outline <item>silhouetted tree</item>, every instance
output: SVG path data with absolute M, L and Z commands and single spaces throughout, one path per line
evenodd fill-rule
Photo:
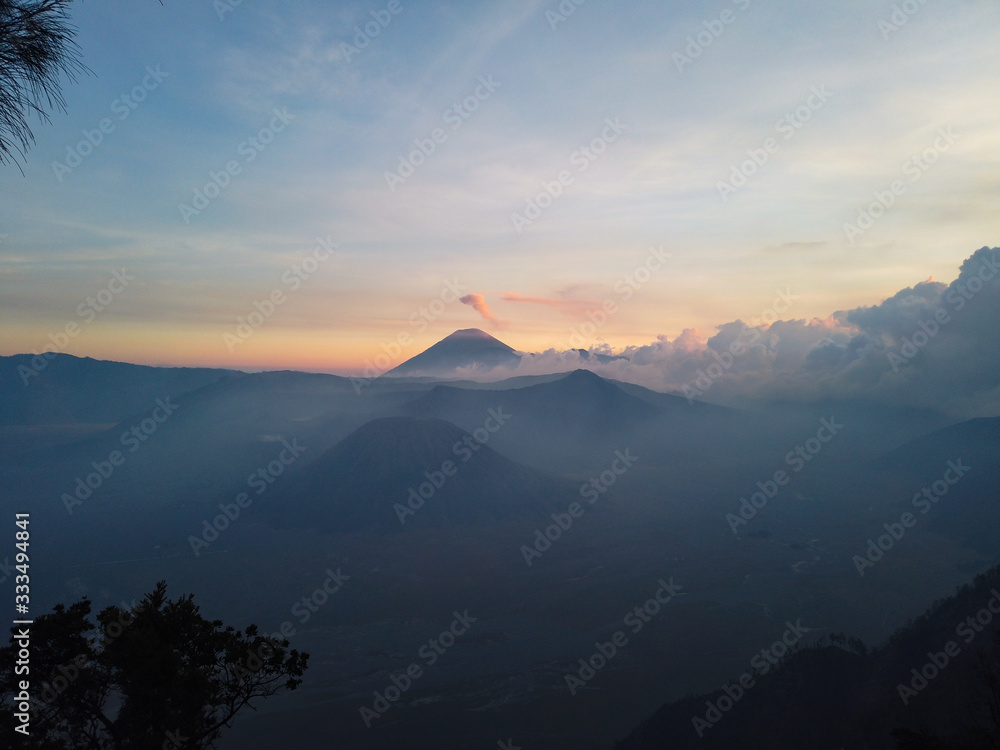
M 918 732 L 902 728 L 893 729 L 892 735 L 896 741 L 895 750 L 997 750 L 1000 746 L 1000 630 L 994 634 L 993 649 L 979 653 L 977 666 L 980 679 L 977 683 L 968 685 L 960 695 L 952 695 L 955 705 L 962 703 L 962 697 L 966 698 L 966 711 L 972 722 L 962 719 L 957 710 L 950 730 L 957 737 L 947 741 L 925 727 Z
M 983 739 L 984 747 L 995 748 L 1000 748 L 1000 631 L 995 631 L 993 639 L 993 646 L 990 652 L 980 653 L 979 657 L 978 670 L 981 678 L 983 699 L 981 703 L 985 705 L 987 718 L 984 726 L 977 727 L 978 732 Z
M 96 627 L 90 620 L 91 604 L 86 598 L 68 607 L 57 605 L 52 613 L 37 617 L 31 629 L 31 661 L 32 709 L 30 737 L 22 737 L 18 747 L 54 750 L 159 750 L 163 748 L 205 749 L 215 747 L 214 742 L 242 709 L 285 688 L 293 691 L 300 683 L 309 655 L 288 649 L 288 643 L 261 636 L 253 624 L 241 632 L 216 620 L 203 619 L 190 594 L 173 601 L 166 599 L 166 584 L 161 581 L 133 610 L 107 607 L 98 614 Z M 19 677 L 15 672 L 17 648 L 12 637 L 12 645 L 0 650 L 0 725 L 5 737 L 12 737 L 17 723 L 13 706 Z
M 68 9 L 71 0 L 0 0 L 0 162 L 7 162 L 24 155 L 34 139 L 28 120 L 31 113 L 37 114 L 40 120 L 48 120 L 51 108 L 65 111 L 65 101 L 61 89 L 61 77 L 65 76 L 72 81 L 76 74 L 87 70 L 80 62 L 79 48 L 72 38 L 76 30 L 69 22 Z

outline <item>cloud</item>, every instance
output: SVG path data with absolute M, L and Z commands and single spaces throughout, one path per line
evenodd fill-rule
M 689 328 L 674 340 L 662 335 L 653 342 L 615 352 L 627 358 L 603 363 L 573 357 L 574 353 L 551 350 L 522 361 L 517 374 L 565 371 L 568 361 L 607 377 L 726 404 L 794 402 L 804 403 L 845 400 L 932 410 L 959 418 L 1000 415 L 1000 298 L 1000 248 L 983 247 L 963 262 L 957 278 L 950 284 L 928 280 L 902 290 L 879 304 L 836 312 L 824 319 L 776 321 L 769 326 L 752 326 L 739 319 L 720 325 L 709 338 Z
M 600 306 L 599 302 L 584 300 L 574 300 L 527 296 L 512 292 L 506 292 L 501 295 L 501 299 L 506 302 L 533 304 L 558 309 L 571 316 L 576 317 L 583 315 L 589 310 Z
M 777 245 L 770 245 L 763 248 L 762 253 L 797 253 L 824 250 L 828 248 L 831 243 L 824 241 L 812 241 L 810 242 L 788 242 Z
M 462 303 L 473 307 L 485 320 L 490 321 L 496 328 L 506 328 L 507 322 L 499 319 L 494 315 L 484 297 L 480 294 L 468 294 L 459 299 Z

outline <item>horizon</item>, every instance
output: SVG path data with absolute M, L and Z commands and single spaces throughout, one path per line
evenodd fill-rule
M 461 6 L 394 2 L 393 11 L 357 5 L 217 3 L 213 6 L 72 4 L 71 14 L 89 74 L 64 88 L 68 111 L 34 127 L 35 142 L 17 168 L 0 173 L 7 200 L 0 216 L 2 354 L 38 351 L 68 322 L 82 324 L 67 353 L 142 363 L 349 373 L 403 331 L 414 334 L 414 353 L 458 329 L 479 325 L 524 352 L 571 348 L 569 338 L 607 299 L 620 304 L 617 313 L 575 348 L 624 350 L 698 331 L 707 339 L 729 321 L 759 317 L 781 289 L 799 297 L 786 320 L 826 320 L 835 312 L 875 304 L 930 278 L 952 280 L 959 264 L 980 246 L 996 246 L 1000 217 L 992 205 L 990 167 L 1000 159 L 1000 112 L 988 107 L 1000 58 L 994 42 L 1000 10 L 974 2 L 947 9 L 928 4 L 894 22 L 894 10 L 850 0 L 804 12 L 739 0 L 714 9 L 640 6 L 626 16 L 602 5 L 525 1 L 503 11 L 478 3 Z M 275 293 L 283 297 L 264 323 L 237 345 L 226 340 Z M 102 292 L 111 305 L 86 305 Z
M 290 370 L 351 376 L 372 365 L 377 357 L 387 354 L 388 347 L 399 348 L 399 354 L 392 354 L 392 365 L 381 369 L 380 375 L 430 347 L 458 333 L 477 331 L 510 346 L 508 339 L 516 340 L 516 332 L 508 331 L 506 325 L 492 332 L 478 326 L 450 329 L 425 323 L 424 319 L 419 319 L 420 334 L 401 327 L 396 337 L 384 340 L 365 359 L 343 367 L 264 365 L 251 362 L 240 364 L 238 358 L 229 362 L 224 358 L 217 361 L 121 359 L 78 350 L 84 342 L 76 340 L 82 328 L 75 320 L 68 320 L 61 330 L 57 328 L 48 331 L 43 345 L 30 350 L 0 351 L 0 356 L 31 355 L 37 356 L 46 353 L 65 353 L 78 357 L 158 367 L 205 367 L 253 372 Z M 536 354 L 551 350 L 562 351 L 606 351 L 618 354 L 649 343 L 644 341 L 612 347 L 609 343 L 582 335 L 593 327 L 599 329 L 601 325 L 593 325 L 594 317 L 585 317 L 569 327 L 561 341 L 553 341 L 537 350 L 511 346 L 515 351 L 525 354 Z M 768 328 L 776 322 L 802 321 L 825 325 L 838 314 L 851 311 L 839 309 L 810 321 L 800 317 L 783 318 L 773 313 L 771 321 L 762 321 L 760 316 L 742 317 L 715 324 L 708 332 L 685 326 L 681 335 L 690 334 L 692 342 L 705 346 L 718 331 L 728 324 L 743 322 L 751 327 Z M 932 276 L 898 289 L 894 293 L 859 307 L 877 307 L 896 295 L 909 291 L 919 284 L 941 283 Z M 248 318 L 239 316 L 233 333 L 224 332 L 223 339 L 239 340 L 238 328 L 244 324 L 255 333 L 258 326 L 247 324 Z M 89 317 L 94 307 L 89 297 L 85 306 L 80 305 Z M 593 316 L 602 314 L 601 305 L 585 311 Z M 406 344 L 397 345 L 400 334 L 406 336 Z M 985 245 L 980 250 L 998 250 Z
M 981 354 L 980 340 L 995 327 L 989 299 L 998 296 L 993 281 L 1000 275 L 1000 248 L 982 247 L 963 260 L 950 282 L 929 279 L 913 284 L 878 302 L 808 320 L 792 316 L 800 298 L 789 290 L 778 290 L 770 306 L 753 317 L 716 325 L 710 335 L 688 328 L 673 340 L 660 334 L 655 341 L 616 349 L 592 340 L 618 315 L 621 306 L 609 297 L 601 306 L 585 310 L 584 319 L 571 326 L 562 347 L 531 351 L 518 347 L 515 332 L 502 325 L 487 329 L 468 326 L 437 334 L 439 326 L 419 317 L 352 367 L 265 365 L 235 361 L 153 361 L 85 355 L 93 359 L 160 367 L 207 367 L 248 373 L 290 371 L 336 375 L 358 384 L 379 377 L 416 377 L 450 381 L 498 382 L 512 377 L 553 375 L 583 369 L 609 379 L 723 405 L 778 403 L 788 397 L 806 404 L 834 397 L 908 406 L 923 405 L 952 416 L 1000 415 L 1000 386 L 991 385 L 994 362 Z M 252 338 L 278 305 L 260 306 L 224 339 L 236 348 Z M 72 322 L 49 336 L 48 352 L 68 353 L 82 327 Z M 968 371 L 952 367 L 924 350 L 934 340 L 933 350 L 963 352 Z M 458 290 L 451 296 L 489 322 L 494 314 L 479 295 L 459 299 Z M 478 354 L 477 341 L 498 342 L 492 355 Z M 19 378 L 26 387 L 41 369 L 32 365 Z M 968 394 L 967 382 L 987 380 Z M 443 343 L 453 351 L 445 355 L 439 349 Z M 39 351 L 13 354 L 42 355 Z

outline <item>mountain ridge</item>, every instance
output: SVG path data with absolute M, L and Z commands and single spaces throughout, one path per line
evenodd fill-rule
M 570 487 L 547 475 L 504 457 L 488 446 L 493 430 L 502 429 L 502 413 L 492 423 L 471 433 L 443 420 L 408 417 L 384 417 L 369 421 L 315 459 L 293 477 L 271 505 L 270 517 L 275 526 L 316 528 L 333 533 L 368 532 L 396 533 L 416 528 L 462 526 L 472 526 L 489 521 L 503 521 L 518 517 L 542 517 L 558 504 L 556 498 L 568 494 Z

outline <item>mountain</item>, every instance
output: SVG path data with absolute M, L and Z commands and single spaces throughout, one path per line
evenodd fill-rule
M 27 424 L 0 425 L 0 498 L 60 497 L 77 479 L 93 471 L 93 462 L 119 450 L 128 458 L 88 501 L 89 507 L 112 509 L 141 495 L 144 507 L 161 507 L 206 500 L 246 483 L 246 475 L 273 459 L 281 449 L 279 438 L 297 439 L 308 448 L 307 458 L 327 450 L 369 420 L 392 413 L 395 404 L 413 399 L 413 387 L 404 394 L 383 392 L 377 385 L 357 392 L 350 379 L 333 375 L 290 372 L 221 373 L 221 377 L 197 389 L 184 389 L 199 382 L 186 371 L 70 360 L 71 367 L 82 365 L 91 375 L 77 378 L 62 371 L 49 375 L 50 382 L 33 382 L 19 389 L 31 409 L 32 390 L 39 387 L 38 416 L 28 410 L 21 417 Z M 74 410 L 64 413 L 62 419 L 91 419 L 95 422 L 46 422 L 56 417 L 44 395 L 47 386 L 57 387 Z M 107 376 L 106 384 L 92 382 L 92 376 Z M 126 377 L 121 377 L 117 367 L 123 367 Z M 140 428 L 138 439 L 130 430 Z
M 479 329 L 465 329 L 456 331 L 424 351 L 384 374 L 393 377 L 417 377 L 421 376 L 442 377 L 454 377 L 457 371 L 472 368 L 482 371 L 488 371 L 498 367 L 515 369 L 520 361 L 520 357 L 514 349 Z
M 486 389 L 463 389 L 442 385 L 436 386 L 407 406 L 407 411 L 416 416 L 433 416 L 461 424 L 471 418 L 478 418 L 488 407 L 500 404 L 524 418 L 547 423 L 551 429 L 572 432 L 615 429 L 646 419 L 657 408 L 637 397 L 630 395 L 616 385 L 587 370 L 580 369 L 554 380 L 525 387 L 497 391 Z
M 859 479 L 889 497 L 897 496 L 912 511 L 911 497 L 924 486 L 945 491 L 927 514 L 928 527 L 994 559 L 1000 555 L 1000 543 L 996 531 L 1000 524 L 1000 417 L 973 419 L 940 429 L 908 442 L 884 455 L 869 465 Z M 960 476 L 951 469 L 951 465 L 960 466 Z
M 1000 463 L 1000 417 L 978 418 L 950 425 L 909 441 L 903 445 L 886 453 L 871 463 L 871 468 L 892 473 L 918 477 L 928 480 L 940 478 L 934 475 L 940 473 L 946 460 L 961 458 L 974 465 L 982 465 L 986 473 L 994 473 Z
M 616 750 L 743 748 L 781 748 L 785 749 L 844 748 L 931 750 L 967 750 L 997 747 L 1000 739 L 999 681 L 989 690 L 980 665 L 989 663 L 995 680 L 1000 674 L 1000 619 L 991 616 L 1000 609 L 1000 565 L 979 576 L 953 596 L 935 603 L 926 613 L 892 635 L 884 645 L 870 651 L 857 640 L 832 635 L 830 645 L 814 645 L 785 657 L 777 666 L 757 675 L 745 690 L 732 679 L 719 691 L 666 704 L 617 746 Z M 988 701 L 995 707 L 991 718 Z
M 151 408 L 156 398 L 177 397 L 228 377 L 243 374 L 223 369 L 155 367 L 83 358 L 58 353 L 51 358 L 23 354 L 0 357 L 0 425 L 38 425 L 43 424 L 116 423 L 128 416 Z
M 448 421 L 472 431 L 481 424 L 491 408 L 503 410 L 510 415 L 509 422 L 496 434 L 496 447 L 514 459 L 533 466 L 553 467 L 560 470 L 587 465 L 595 468 L 617 449 L 626 447 L 641 437 L 641 429 L 649 427 L 661 409 L 625 392 L 616 385 L 587 370 L 577 370 L 555 380 L 525 387 L 501 390 L 463 389 L 442 385 L 436 386 L 404 407 L 402 413 L 417 417 L 431 417 Z
M 319 529 L 330 533 L 367 532 L 398 532 L 425 527 L 469 526 L 521 517 L 541 517 L 569 501 L 572 487 L 503 457 L 487 445 L 490 433 L 484 429 L 482 442 L 460 428 L 441 420 L 392 417 L 372 420 L 307 465 L 269 505 L 273 524 L 282 527 Z
M 577 352 L 582 360 L 589 360 L 592 358 L 602 364 L 606 364 L 615 361 L 629 361 L 629 357 L 622 355 L 609 355 L 593 352 L 583 349 L 576 349 L 576 354 Z

